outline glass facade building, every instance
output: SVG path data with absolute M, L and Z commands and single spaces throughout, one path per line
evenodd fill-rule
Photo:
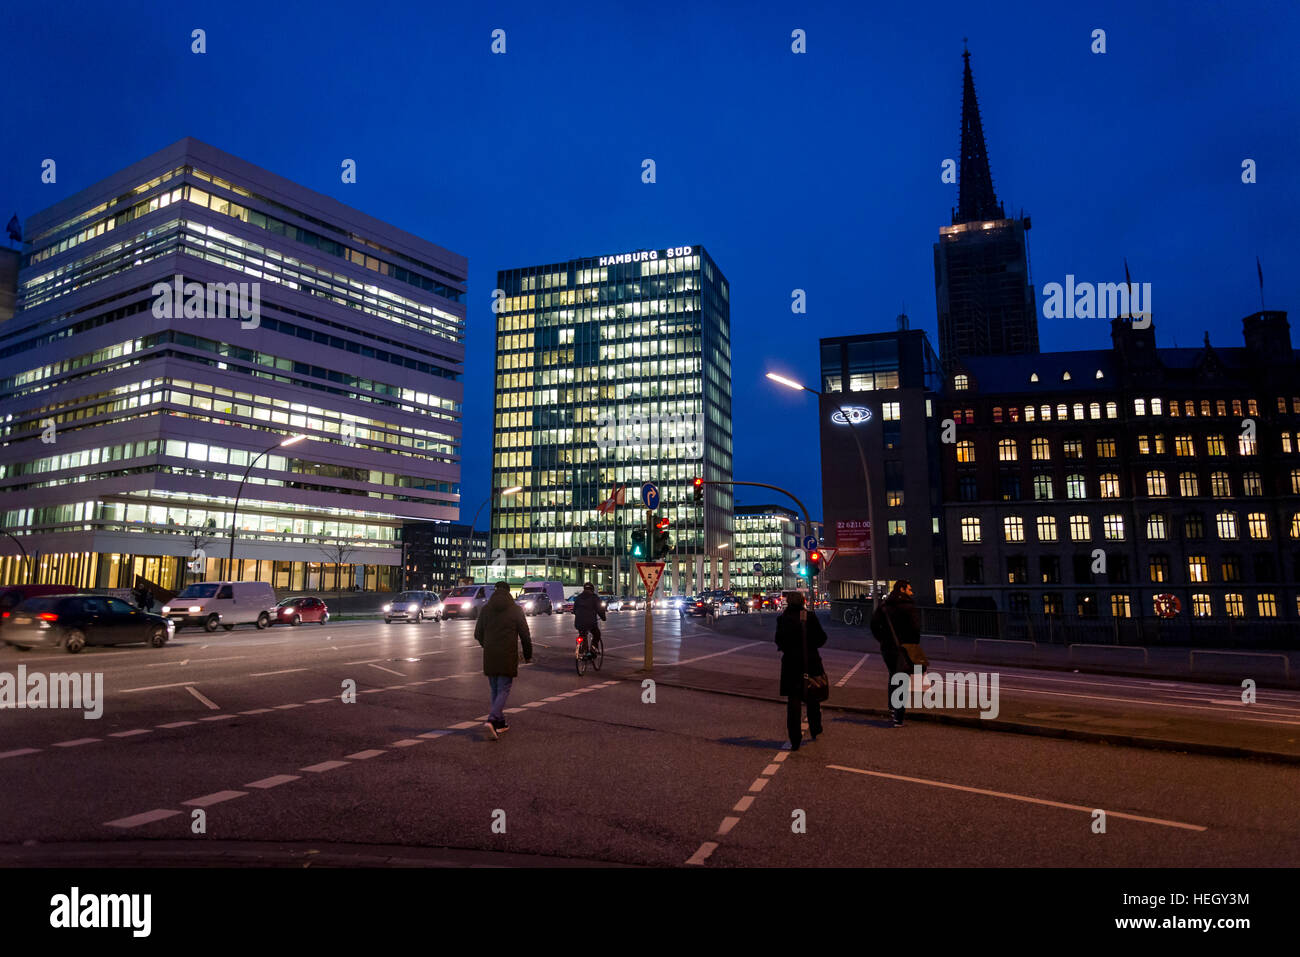
M 807 588 L 806 563 L 800 563 L 804 539 L 810 535 L 822 542 L 822 526 L 814 521 L 810 530 L 799 514 L 790 508 L 774 505 L 736 506 L 734 552 L 731 561 L 730 586 L 740 595 Z
M 726 577 L 723 549 L 731 544 L 733 495 L 730 485 L 706 485 L 703 503 L 695 503 L 691 481 L 728 482 L 732 476 L 731 373 L 729 283 L 701 245 L 614 254 L 502 271 L 498 275 L 493 489 L 522 491 L 492 499 L 491 548 L 511 581 L 550 574 L 572 584 L 593 579 L 603 591 L 632 592 L 639 583 L 629 564 L 630 531 L 646 522 L 639 495 L 643 483 L 655 482 L 661 496 L 656 518 L 669 518 L 672 547 L 664 588 L 687 592 Z M 597 509 L 620 483 L 627 488 L 626 500 L 610 516 Z
M 35 567 L 22 568 L 9 541 L 0 564 L 0 581 L 36 580 L 82 587 L 129 587 L 142 577 L 165 591 L 202 577 L 266 580 L 277 588 L 400 587 L 403 520 L 448 521 L 458 516 L 466 259 L 193 139 L 184 139 L 27 220 L 14 316 L 0 323 L 0 494 L 0 529 L 22 539 Z M 238 495 L 233 567 L 227 560 Z

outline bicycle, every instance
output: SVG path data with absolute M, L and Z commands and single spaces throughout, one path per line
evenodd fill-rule
M 842 616 L 843 623 L 850 626 L 854 626 L 861 625 L 863 620 L 863 614 L 861 609 L 849 607 L 845 609 Z
M 587 632 L 579 632 L 576 641 L 575 664 L 578 675 L 582 677 L 585 673 L 589 661 L 597 672 L 599 671 L 603 662 L 603 642 L 598 633 L 588 642 Z

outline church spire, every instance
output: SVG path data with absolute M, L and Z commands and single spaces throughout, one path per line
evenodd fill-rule
M 1005 218 L 1005 214 L 995 195 L 969 57 L 969 50 L 963 49 L 964 71 L 959 189 L 959 204 L 953 218 L 953 223 L 961 223 Z

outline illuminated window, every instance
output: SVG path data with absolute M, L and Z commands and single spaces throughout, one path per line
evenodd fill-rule
M 1042 404 L 1039 409 L 1040 419 L 1045 422 L 1052 420 L 1052 410 L 1051 406 L 1047 404 Z
M 1221 569 L 1222 577 L 1225 582 L 1237 581 L 1241 581 L 1241 570 L 1239 557 L 1235 556 L 1223 556 L 1221 563 Z
M 1204 593 L 1193 593 L 1192 598 L 1192 606 L 1191 613 L 1193 617 L 1210 617 L 1212 613 L 1212 608 L 1211 595 Z
M 967 375 L 963 374 L 954 375 L 953 387 L 955 391 L 966 391 L 969 387 L 969 379 Z
M 1134 413 L 1138 416 L 1146 416 L 1146 400 L 1143 398 L 1134 398 Z
M 1118 412 L 1117 403 L 1112 401 L 1113 402 L 1107 402 L 1106 407 L 1106 419 L 1114 419 L 1118 417 Z
M 1266 514 L 1262 512 L 1253 512 L 1247 514 L 1247 527 L 1249 535 L 1252 539 L 1266 539 L 1270 538 L 1267 519 Z
M 1195 472 L 1183 472 L 1179 474 L 1179 494 L 1184 497 L 1194 497 L 1199 495 L 1199 491 L 1198 478 Z
M 1187 558 L 1188 576 L 1188 580 L 1192 582 L 1204 583 L 1209 581 L 1208 560 L 1206 556 L 1200 555 L 1192 555 Z
M 1111 594 L 1110 599 L 1111 615 L 1116 618 L 1131 618 L 1132 614 L 1130 596 L 1123 594 Z
M 1027 405 L 1024 410 L 1025 422 L 1032 422 L 1036 421 L 1036 411 L 1034 407 L 1030 405 Z
M 968 516 L 961 518 L 960 524 L 962 541 L 966 543 L 979 543 L 981 540 L 981 520 L 977 517 Z
M 1175 437 L 1175 452 L 1176 456 L 1185 457 L 1195 457 L 1195 451 L 1192 435 L 1180 435 Z
M 1292 494 L 1300 494 L 1300 469 L 1293 469 L 1290 473 L 1290 478 Z
M 1300 539 L 1300 512 L 1293 512 L 1291 520 L 1290 535 L 1292 539 Z
M 1056 417 L 1058 421 L 1066 421 L 1069 417 L 1069 408 L 1067 403 L 1062 402 L 1056 405 Z
M 1281 434 L 1281 452 L 1290 454 L 1293 450 L 1292 443 L 1292 434 L 1288 431 L 1283 431 Z
M 1239 454 L 1243 456 L 1252 456 L 1256 454 L 1257 448 L 1257 441 L 1254 437 L 1250 437 L 1245 434 L 1239 435 Z
M 1151 398 L 1151 411 L 1152 415 L 1162 415 L 1162 399 L 1158 397 Z
M 1084 475 L 1077 473 L 1072 473 L 1066 476 L 1066 482 L 1067 498 L 1072 499 L 1081 499 L 1087 497 L 1086 482 Z
M 1071 375 L 1069 371 L 1065 371 L 1062 376 L 1062 381 L 1071 381 Z
M 1050 460 L 1051 456 L 1049 439 L 1043 437 L 1036 437 L 1031 442 L 1031 460 L 1036 460 L 1043 461 Z
M 1104 473 L 1099 476 L 1100 494 L 1102 498 L 1117 498 L 1121 497 L 1119 476 L 1114 473 Z
M 1004 524 L 1004 537 L 1007 542 L 1020 542 L 1024 541 L 1024 525 L 1023 518 L 1016 516 L 1005 516 L 1003 520 Z
M 1232 402 L 1232 415 L 1239 418 L 1242 414 L 1242 402 L 1238 399 L 1234 399 Z
M 1070 533 L 1072 541 L 1091 541 L 1091 528 L 1090 517 L 1086 515 L 1071 515 L 1069 521 Z
M 1084 456 L 1082 439 L 1067 439 L 1063 441 L 1063 456 L 1067 459 L 1075 459 L 1082 460 Z
M 1211 415 L 1211 403 L 1209 399 L 1202 399 L 1200 403 L 1200 414 L 1207 417 Z
M 1154 470 L 1146 473 L 1147 495 L 1154 497 L 1158 497 L 1167 495 L 1166 475 L 1165 471 Z
M 1166 518 L 1163 513 L 1153 513 L 1148 516 L 1146 526 L 1148 540 L 1159 541 L 1167 540 L 1167 533 Z
M 1256 399 L 1249 399 L 1247 402 L 1247 411 L 1248 415 L 1253 417 L 1258 415 L 1258 407 Z
M 1037 383 L 1039 380 L 1037 373 L 1032 373 L 1030 377 L 1030 383 Z
M 1211 456 L 1226 456 L 1226 444 L 1224 436 L 1220 435 L 1210 435 L 1206 436 L 1207 453 Z
M 1216 400 L 1216 415 L 1221 416 L 1225 416 L 1227 413 L 1225 400 L 1219 399 L 1221 400 Z
M 1149 562 L 1149 576 L 1151 581 L 1157 583 L 1162 583 L 1170 579 L 1170 568 L 1168 556 L 1155 555 L 1150 557 Z
M 1238 538 L 1237 516 L 1235 512 L 1229 511 L 1217 513 L 1216 520 L 1217 531 L 1220 539 L 1227 540 L 1234 540 Z
M 1089 417 L 1094 420 L 1102 418 L 1101 408 L 1101 404 L 1098 402 L 1092 402 L 1089 406 Z
M 996 424 L 1001 424 L 1003 420 L 1003 411 L 1002 407 L 994 407 L 992 410 L 992 421 Z
M 1115 439 L 1111 438 L 1100 438 L 1096 440 L 1096 453 L 1099 458 L 1117 458 L 1117 444 Z
M 1211 495 L 1214 497 L 1231 497 L 1231 491 L 1230 478 L 1227 472 L 1218 471 L 1211 473 L 1210 477 Z
M 1110 514 L 1103 516 L 1103 531 L 1105 540 L 1115 540 L 1120 541 L 1125 539 L 1125 526 L 1123 514 Z
M 1257 593 L 1257 599 L 1258 615 L 1262 618 L 1273 618 L 1277 616 L 1277 610 L 1276 597 L 1274 593 Z
M 900 420 L 900 402 L 885 402 L 881 404 L 882 414 L 883 421 L 896 421 Z
M 974 442 L 970 440 L 962 440 L 957 443 L 957 461 L 960 463 L 975 463 L 975 455 Z
M 1245 617 L 1245 611 L 1243 595 L 1236 593 L 1229 593 L 1224 595 L 1225 613 L 1228 617 L 1239 618 Z
M 1051 500 L 1054 496 L 1054 485 L 1052 476 L 1045 474 L 1038 474 L 1033 477 L 1034 496 L 1035 500 Z
M 1095 374 L 1095 379 L 1099 380 L 1104 378 L 1104 374 L 1103 374 L 1102 370 L 1098 369 Z
M 1056 542 L 1058 539 L 1057 524 L 1056 518 L 1052 516 L 1037 516 L 1036 520 L 1037 532 L 1039 540 L 1043 542 Z M 1297 520 L 1300 520 L 1300 513 L 1297 513 Z
M 1018 460 L 1018 446 L 1015 440 L 1011 439 L 1003 439 L 998 442 L 999 461 L 1008 462 L 1013 462 Z
M 1193 417 L 1195 414 L 1195 402 L 1189 399 L 1184 401 L 1184 414 L 1188 417 Z

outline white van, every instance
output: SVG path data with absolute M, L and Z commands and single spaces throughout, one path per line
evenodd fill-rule
M 276 604 L 275 593 L 268 582 L 203 582 L 190 585 L 161 609 L 161 614 L 173 622 L 178 633 L 184 625 L 200 626 L 211 633 L 221 627 L 230 632 L 236 624 L 252 623 L 262 630 L 270 625 Z
M 473 619 L 478 617 L 479 611 L 491 595 L 494 587 L 486 585 L 466 585 L 456 587 L 444 597 L 442 612 L 444 619 L 460 617 Z
M 516 597 L 517 601 L 527 601 L 529 596 L 541 594 L 546 596 L 549 600 L 549 609 L 546 613 L 559 613 L 565 601 L 564 584 L 558 581 L 531 581 L 524 583 L 520 592 Z

